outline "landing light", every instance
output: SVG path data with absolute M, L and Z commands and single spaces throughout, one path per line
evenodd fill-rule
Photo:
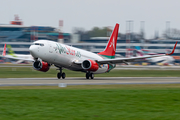
M 79 60 L 75 60 L 75 62 L 79 62 Z

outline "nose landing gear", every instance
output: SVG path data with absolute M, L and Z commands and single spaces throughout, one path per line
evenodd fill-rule
M 60 72 L 57 73 L 57 78 L 60 79 L 61 79 L 62 76 L 62 79 L 65 79 L 66 75 L 63 71 L 62 73 L 62 68 L 61 67 L 59 68 Z

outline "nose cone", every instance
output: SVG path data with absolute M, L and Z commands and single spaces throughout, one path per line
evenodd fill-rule
M 38 47 L 34 45 L 31 45 L 29 48 L 30 53 L 34 58 L 38 58 L 37 54 L 38 52 Z

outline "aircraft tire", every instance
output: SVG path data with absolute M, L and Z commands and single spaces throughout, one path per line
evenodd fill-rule
M 57 74 L 57 78 L 60 79 L 62 75 L 60 72 L 58 73 Z
M 90 74 L 91 79 L 94 79 L 94 75 L 95 74 L 91 73 Z
M 89 73 L 86 73 L 86 79 L 89 79 L 90 75 Z
M 62 75 L 62 79 L 65 79 L 66 75 L 63 71 Z

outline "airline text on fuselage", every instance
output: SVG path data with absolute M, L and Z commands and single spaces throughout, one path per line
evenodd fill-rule
M 56 42 L 57 48 L 55 48 L 55 51 L 58 50 L 60 54 L 65 54 L 79 57 L 80 58 L 81 57 L 81 53 L 78 51 L 74 50 L 71 48 L 67 46 L 63 47 L 61 44 L 57 44 Z

